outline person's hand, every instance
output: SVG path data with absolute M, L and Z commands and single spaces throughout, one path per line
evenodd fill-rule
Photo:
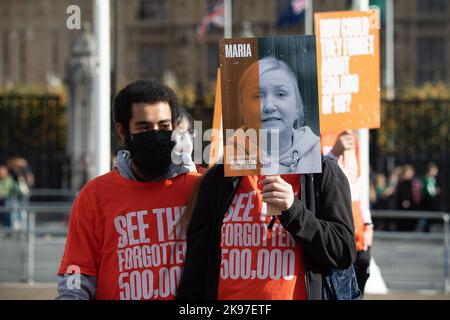
M 364 251 L 367 251 L 370 246 L 372 246 L 373 241 L 373 237 L 374 233 L 373 226 L 372 224 L 365 226 L 364 235 Z
M 351 130 L 346 130 L 339 135 L 331 151 L 334 155 L 339 157 L 339 156 L 343 155 L 344 151 L 349 150 L 355 149 L 355 138 L 353 135 Z
M 274 176 L 266 176 L 263 180 L 258 183 L 264 185 L 261 193 L 263 201 L 277 208 L 282 212 L 285 211 L 291 207 L 294 201 L 294 193 L 291 185 L 282 179 L 278 174 Z

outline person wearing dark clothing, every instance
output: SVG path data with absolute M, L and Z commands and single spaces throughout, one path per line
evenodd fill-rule
M 439 211 L 439 205 L 438 201 L 440 190 L 437 185 L 436 178 L 439 172 L 437 165 L 433 163 L 429 163 L 423 180 L 422 193 L 422 201 L 421 206 L 424 211 Z M 423 231 L 428 232 L 430 228 L 429 220 L 425 218 L 420 218 L 417 227 L 417 231 Z
M 11 176 L 6 165 L 0 162 L 0 207 L 8 205 L 8 201 L 15 193 L 17 188 L 13 178 Z M 9 212 L 0 212 L 0 218 L 3 227 L 10 227 L 11 223 L 11 216 Z
M 397 204 L 397 210 L 408 210 L 413 211 L 419 209 L 420 201 L 420 191 L 421 189 L 420 184 L 415 177 L 415 172 L 414 167 L 408 164 L 404 166 L 401 179 L 398 185 Z M 415 229 L 416 223 L 415 219 L 402 219 L 397 221 L 397 227 L 398 231 L 411 231 Z
M 422 199 L 422 206 L 425 211 L 435 211 L 439 210 L 438 198 L 440 191 L 439 187 L 437 185 L 436 178 L 439 172 L 438 166 L 433 163 L 429 163 L 427 167 L 427 171 L 423 180 Z
M 322 300 L 322 277 L 331 268 L 347 268 L 354 263 L 356 256 L 351 198 L 349 184 L 344 174 L 335 161 L 331 159 L 324 159 L 320 186 L 314 188 L 314 175 L 310 174 L 276 176 L 267 177 L 261 182 L 258 176 L 232 177 L 224 177 L 224 165 L 216 165 L 204 175 L 193 203 L 186 210 L 186 218 L 191 214 L 187 235 L 187 248 L 185 264 L 176 298 L 181 300 L 252 299 L 299 299 Z M 247 275 L 241 270 L 241 275 L 235 273 L 237 265 L 230 264 L 231 254 L 227 258 L 226 246 L 229 239 L 226 233 L 231 221 L 235 218 L 234 230 L 262 230 L 261 234 L 268 236 L 260 241 L 253 233 L 248 235 L 253 241 L 243 248 L 236 245 L 233 250 L 247 250 L 252 272 Z M 283 249 L 283 256 L 290 248 L 295 259 L 285 277 L 274 277 L 281 265 L 276 268 L 270 259 L 265 268 L 250 252 L 252 246 L 256 246 L 255 251 L 260 256 L 272 257 L 272 252 Z M 264 208 L 263 201 L 269 206 L 278 204 L 282 194 L 292 194 L 292 202 L 286 209 L 280 204 L 281 215 L 271 218 Z M 284 248 L 274 249 L 270 247 L 275 233 L 283 236 L 286 241 Z M 288 292 L 289 281 L 294 281 L 292 291 Z M 239 199 L 247 197 L 247 205 L 242 204 Z M 292 185 L 284 192 L 280 190 L 286 186 Z M 266 186 L 261 190 L 259 186 L 262 182 Z M 241 192 L 247 186 L 247 193 Z M 244 221 L 255 221 L 247 223 L 247 229 Z M 257 219 L 251 220 L 253 214 Z M 320 199 L 317 204 L 314 199 Z M 234 232 L 232 238 L 238 233 Z

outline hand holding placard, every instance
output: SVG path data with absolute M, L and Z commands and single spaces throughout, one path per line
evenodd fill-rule
M 281 215 L 282 212 L 285 211 L 291 207 L 294 201 L 294 195 L 293 190 L 291 185 L 285 181 L 278 175 L 272 176 L 266 176 L 262 181 L 258 182 L 264 186 L 261 192 L 262 199 L 267 205 L 267 215 Z
M 266 203 L 267 207 L 267 215 L 270 216 L 278 216 L 282 213 L 280 209 L 274 205 Z

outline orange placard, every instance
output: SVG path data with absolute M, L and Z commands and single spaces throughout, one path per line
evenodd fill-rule
M 317 54 L 319 97 L 320 123 L 322 132 L 337 132 L 347 129 L 374 128 L 380 127 L 380 66 L 379 43 L 379 11 L 372 10 L 367 12 L 351 11 L 315 13 L 315 29 L 317 45 Z
M 215 98 L 214 110 L 213 119 L 213 125 L 212 123 L 213 132 L 211 140 L 210 158 L 209 167 L 211 167 L 218 162 L 223 155 L 223 150 L 222 119 L 222 109 L 221 86 L 221 79 L 220 68 L 218 68 L 217 73 L 216 91 Z

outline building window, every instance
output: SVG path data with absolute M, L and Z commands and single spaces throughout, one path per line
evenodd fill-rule
M 417 5 L 418 13 L 420 14 L 424 13 L 425 9 L 425 0 L 417 0 Z
M 208 4 L 207 2 L 208 8 L 208 12 L 212 12 L 212 11 L 216 5 L 221 1 L 219 0 L 208 0 Z
M 417 9 L 419 14 L 424 14 L 424 13 L 428 14 L 432 13 L 445 14 L 447 5 L 446 0 L 417 0 Z
M 3 67 L 4 77 L 5 81 L 9 80 L 10 76 L 10 39 L 9 32 L 4 30 L 3 35 Z
M 436 82 L 445 80 L 446 70 L 445 60 L 446 61 L 445 51 L 446 43 L 445 38 L 438 37 L 430 38 L 419 38 L 417 41 L 417 57 L 416 61 L 417 63 L 416 82 L 419 84 L 426 82 Z
M 288 9 L 291 4 L 291 0 L 276 0 L 276 5 L 277 17 L 278 17 L 282 14 Z
M 52 32 L 53 34 L 51 41 L 51 47 L 52 67 L 52 71 L 56 74 L 60 73 L 59 72 L 60 59 L 59 40 L 59 33 L 57 29 Z
M 139 48 L 139 77 L 142 78 L 153 77 L 161 79 L 166 69 L 167 61 L 167 52 L 166 48 L 162 46 L 158 46 L 144 45 Z
M 27 67 L 27 44 L 26 31 L 22 29 L 19 33 L 19 77 L 20 81 L 24 84 L 26 83 Z
M 207 52 L 208 66 L 208 78 L 211 79 L 215 79 L 217 75 L 217 69 L 219 65 L 219 54 L 218 45 L 216 44 L 208 44 Z
M 165 0 L 139 0 L 138 8 L 138 12 L 137 15 L 139 20 L 164 20 L 165 18 Z

